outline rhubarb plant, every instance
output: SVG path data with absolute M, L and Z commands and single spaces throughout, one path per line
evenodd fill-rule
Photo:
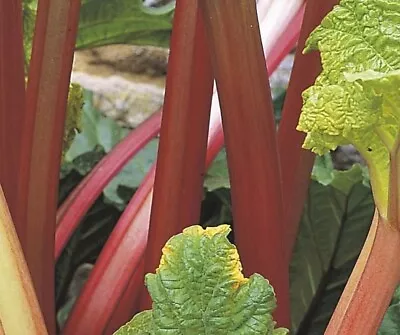
M 307 133 L 303 147 L 321 155 L 343 144 L 353 144 L 366 161 L 369 170 L 371 186 L 377 210 L 363 248 L 347 284 L 326 330 L 325 334 L 375 334 L 378 330 L 391 298 L 400 280 L 400 266 L 397 255 L 400 251 L 399 208 L 399 162 L 400 138 L 399 81 L 400 59 L 399 37 L 400 5 L 397 1 L 387 0 L 342 0 L 324 19 L 319 27 L 312 32 L 306 44 L 305 51 L 320 50 L 323 69 L 313 86 L 303 92 L 304 104 L 297 129 Z M 381 287 L 375 284 L 383 281 L 385 285 Z
M 352 144 L 358 149 L 366 161 L 369 169 L 375 202 L 381 215 L 388 218 L 389 196 L 390 160 L 396 159 L 396 152 L 398 148 L 400 117 L 398 87 L 400 63 L 400 53 L 398 32 L 400 21 L 400 3 L 389 0 L 370 0 L 366 1 L 342 0 L 340 4 L 325 18 L 321 24 L 309 37 L 305 51 L 319 50 L 321 54 L 323 70 L 313 86 L 303 92 L 304 105 L 297 130 L 308 133 L 303 146 L 320 155 L 334 149 L 339 145 Z
M 273 289 L 267 280 L 258 274 L 253 274 L 249 279 L 244 277 L 237 249 L 227 238 L 230 231 L 228 224 L 204 229 L 200 226 L 192 226 L 184 229 L 182 233 L 172 237 L 165 245 L 159 266 L 154 274 L 146 274 L 146 285 L 153 301 L 152 310 L 147 310 L 138 314 L 129 322 L 117 331 L 114 335 L 149 334 L 232 334 L 243 335 L 260 334 L 283 335 L 288 333 L 288 329 L 276 328 L 271 314 L 277 305 Z

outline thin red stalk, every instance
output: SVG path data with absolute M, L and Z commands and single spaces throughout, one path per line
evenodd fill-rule
M 270 280 L 276 292 L 279 305 L 274 315 L 279 325 L 290 326 L 288 260 L 285 250 L 283 238 L 283 208 L 281 190 L 279 162 L 276 144 L 272 102 L 260 36 L 255 1 L 237 0 L 234 5 L 228 0 L 201 0 L 213 59 L 213 65 L 221 107 L 231 185 L 232 204 L 234 221 L 235 239 L 246 274 L 260 273 Z
M 26 202 L 27 208 L 20 207 L 19 219 L 24 223 L 25 237 L 22 241 L 34 284 L 46 321 L 50 333 L 55 333 L 54 286 L 54 238 L 60 163 L 68 90 L 79 17 L 80 0 L 39 0 L 37 18 L 27 91 L 27 116 L 22 135 L 24 151 L 20 168 L 20 196 L 22 207 Z
M 299 39 L 300 33 L 300 28 L 302 25 L 305 9 L 306 4 L 303 4 L 300 9 L 292 19 L 289 24 L 287 28 L 284 32 L 279 38 L 279 42 L 277 46 L 274 46 L 269 54 L 268 54 L 266 62 L 268 64 L 267 68 L 269 73 L 272 73 L 279 65 L 283 59 L 282 55 L 286 56 L 293 48 Z M 281 48 L 277 47 L 281 44 Z
M 140 259 L 142 259 L 147 241 L 147 234 L 149 223 L 153 179 L 151 171 L 136 193 L 117 224 L 97 260 L 96 265 L 76 304 L 70 316 L 69 327 L 65 332 L 70 334 L 93 331 L 92 327 L 100 321 L 108 324 L 106 333 L 111 333 L 116 327 L 129 319 L 133 314 L 131 302 L 137 300 L 138 293 L 143 286 L 143 270 L 136 271 L 137 267 L 141 268 Z M 210 124 L 208 147 L 206 162 L 206 169 L 208 168 L 222 147 L 224 142 L 223 132 L 218 118 L 214 118 Z M 280 43 L 275 47 L 279 50 L 288 50 L 285 43 L 295 43 L 292 41 L 280 39 Z M 213 115 L 219 115 L 218 104 L 213 106 Z M 110 314 L 102 314 L 105 308 L 109 308 Z M 103 294 L 111 288 L 112 296 Z M 82 322 L 78 327 L 73 327 L 77 322 Z M 129 282 L 130 281 L 128 289 L 122 293 Z M 271 71 L 276 70 L 271 65 Z M 118 313 L 118 319 L 114 318 Z M 281 59 L 286 55 L 282 54 Z M 131 243 L 133 238 L 135 242 Z M 121 298 L 122 294 L 126 295 Z
M 161 121 L 161 111 L 154 114 L 135 129 L 114 148 L 107 156 L 103 158 L 87 176 L 82 181 L 67 198 L 58 210 L 57 215 L 57 226 L 55 238 L 55 259 L 57 260 L 72 234 L 85 214 L 101 193 L 105 187 L 126 164 L 133 157 L 158 133 Z
M 132 318 L 132 316 L 139 312 L 140 296 L 137 292 L 138 288 L 143 288 L 144 268 L 144 258 L 142 258 L 139 264 L 136 268 L 131 278 L 128 282 L 128 287 L 122 295 L 112 316 L 108 324 L 104 333 L 107 334 L 113 334 L 115 331 Z
M 203 183 L 210 111 L 213 88 L 213 77 L 206 39 L 204 33 L 204 28 L 197 1 L 177 1 L 174 16 L 174 22 L 171 40 L 171 52 L 169 60 L 164 108 L 162 121 L 153 199 L 147 248 L 145 258 L 145 272 L 153 272 L 158 266 L 160 260 L 162 248 L 171 236 L 180 232 L 183 228 L 198 222 L 200 214 L 200 207 L 203 194 Z M 142 308 L 150 308 L 151 302 L 147 290 L 143 290 Z
M 22 4 L 21 0 L 0 0 L 0 183 L 2 184 L 12 217 L 13 217 L 18 235 L 21 236 L 23 231 L 23 226 L 16 216 L 19 210 L 18 191 L 18 176 L 17 172 L 20 165 L 21 149 L 22 144 L 21 140 L 22 128 L 25 116 L 25 84 L 22 21 Z
M 328 335 L 351 335 L 355 334 L 372 335 L 376 334 L 395 290 L 400 280 L 400 263 L 398 259 L 400 252 L 400 232 L 382 218 L 376 213 L 370 231 L 358 260 L 327 328 L 325 334 Z
M 57 260 L 61 253 L 72 233 L 76 228 L 83 216 L 101 193 L 103 189 L 106 185 L 141 148 L 158 132 L 161 124 L 161 112 L 155 114 L 141 125 L 125 139 L 119 144 L 101 161 L 96 166 L 73 191 L 63 203 L 57 211 L 57 224 L 55 248 L 55 257 Z M 282 60 L 286 55 L 295 45 L 300 32 L 301 23 L 304 12 L 303 6 L 290 23 L 288 27 L 279 39 L 277 46 L 273 48 L 272 55 L 267 57 L 267 65 L 270 72 L 274 72 Z M 223 143 L 223 133 L 221 125 L 214 129 L 218 140 L 212 142 L 211 153 L 208 149 L 207 154 L 216 155 L 213 151 L 222 149 Z
M 63 334 L 102 334 L 109 322 L 124 292 L 127 288 L 133 272 L 137 270 L 145 250 L 148 233 L 150 211 L 152 199 L 152 190 L 154 179 L 155 166 L 154 165 L 123 213 L 106 246 L 107 250 L 112 250 L 112 252 L 102 252 L 99 257 L 95 266 L 67 321 Z
M 302 145 L 306 134 L 297 131 L 296 128 L 303 104 L 302 97 L 302 93 L 305 89 L 313 84 L 321 69 L 319 54 L 316 52 L 304 55 L 302 52 L 304 48 L 306 39 L 314 28 L 320 24 L 324 16 L 331 10 L 338 0 L 329 0 L 322 2 L 318 0 L 308 0 L 306 7 L 294 64 L 288 89 L 286 95 L 282 116 L 278 132 L 278 143 L 280 158 L 282 178 L 285 220 L 285 233 L 287 237 L 286 248 L 290 256 L 296 239 L 298 226 L 302 212 L 304 203 L 307 193 L 309 182 L 309 177 L 312 170 L 314 159 L 314 154 L 307 150 L 302 149 Z

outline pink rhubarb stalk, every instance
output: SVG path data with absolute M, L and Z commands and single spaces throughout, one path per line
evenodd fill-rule
M 139 266 L 144 254 L 148 234 L 149 220 L 152 198 L 152 188 L 154 180 L 155 165 L 144 180 L 125 210 L 105 247 L 112 252 L 103 251 L 100 255 L 94 268 L 67 321 L 63 334 L 101 334 L 111 321 L 114 312 L 133 275 L 137 272 L 143 280 L 143 269 Z M 134 303 L 139 295 L 136 291 L 136 297 L 129 297 Z M 142 290 L 142 281 L 136 290 Z M 128 310 L 132 315 L 133 311 Z
M 123 168 L 148 142 L 158 134 L 161 121 L 161 111 L 154 114 L 135 129 L 117 145 L 112 150 L 108 155 L 104 157 L 71 193 L 63 203 L 57 212 L 57 225 L 55 241 L 55 259 L 57 260 L 68 241 L 84 216 L 99 196 L 105 187 Z
M 376 211 L 369 233 L 364 246 L 343 293 L 327 328 L 325 334 L 328 335 L 351 335 L 355 334 L 372 335 L 376 334 L 395 290 L 400 280 L 400 263 L 398 257 L 400 253 L 400 231 L 391 224 L 379 216 L 378 212 Z

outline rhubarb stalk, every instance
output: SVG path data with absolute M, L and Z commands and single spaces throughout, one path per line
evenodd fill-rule
M 328 326 L 325 333 L 327 335 L 334 335 L 338 334 L 345 335 L 359 334 L 368 335 L 376 334 L 395 290 L 400 280 L 400 262 L 397 260 L 400 253 L 400 232 L 391 224 L 382 218 L 376 211 L 369 233 L 361 253 L 350 277 Z
M 107 327 L 107 333 L 114 331 L 119 325 L 129 320 L 139 309 L 133 310 L 138 293 L 143 285 L 143 255 L 147 241 L 152 194 L 152 186 L 154 181 L 153 168 L 149 173 L 128 205 L 113 231 L 96 262 L 96 266 L 92 272 L 71 313 L 67 326 L 64 330 L 64 334 L 93 333 L 104 331 L 104 327 Z M 284 57 L 286 52 L 294 46 L 295 42 L 294 38 L 282 38 L 286 36 L 299 35 L 300 29 L 302 10 L 299 15 L 295 15 L 293 28 L 289 33 L 285 27 L 285 22 L 276 26 L 274 31 L 267 29 L 276 39 L 275 35 L 282 36 L 273 50 L 276 53 L 273 64 L 269 57 L 267 66 L 270 71 L 274 71 L 279 63 Z M 223 146 L 224 140 L 221 122 L 218 97 L 215 93 L 212 104 L 206 164 L 206 170 Z M 91 180 L 102 172 L 97 168 L 95 173 L 91 174 Z M 76 201 L 86 201 L 79 197 Z M 118 316 L 115 320 L 114 317 L 118 312 Z M 121 298 L 122 293 L 125 297 Z M 71 210 L 73 206 L 66 211 Z
M 0 334 L 9 335 L 23 334 L 36 335 L 45 335 L 47 332 L 38 302 L 35 293 L 27 265 L 25 261 L 22 249 L 18 239 L 4 195 L 0 185 L 0 284 Z
M 12 216 L 16 225 L 18 235 L 22 235 L 22 223 L 16 219 L 20 205 L 17 192 L 18 188 L 18 176 L 17 172 L 20 165 L 21 151 L 22 142 L 21 137 L 25 114 L 25 85 L 24 60 L 22 22 L 22 9 L 21 0 L 2 0 L 0 3 L 0 182 L 3 186 L 4 192 L 7 199 Z
M 55 333 L 54 282 L 54 238 L 60 163 L 64 130 L 65 115 L 73 56 L 79 18 L 80 0 L 39 0 L 33 47 L 28 79 L 26 107 L 27 111 L 23 134 L 23 144 L 22 163 L 18 172 L 20 181 L 19 194 L 21 203 L 19 207 L 18 219 L 24 224 L 24 233 L 21 240 L 35 287 L 46 321 L 50 333 Z
M 256 11 L 255 1 L 237 0 L 233 6 L 230 0 L 201 0 L 208 35 L 221 108 L 231 186 L 235 238 L 246 274 L 257 272 L 269 279 L 276 292 L 279 305 L 274 315 L 280 327 L 290 325 L 289 298 L 288 260 L 283 239 L 283 209 L 278 155 L 276 144 L 272 102 Z
M 145 262 L 145 272 L 153 272 L 158 267 L 162 248 L 171 236 L 180 232 L 183 228 L 196 223 L 199 219 L 201 202 L 203 194 L 203 181 L 205 169 L 205 162 L 213 83 L 213 77 L 206 40 L 204 33 L 204 28 L 197 1 L 178 1 L 175 9 L 173 29 L 171 40 L 171 52 L 169 60 L 158 155 L 148 241 Z M 151 304 L 147 291 L 145 289 L 142 308 L 149 308 Z
M 323 18 L 339 0 L 329 0 L 322 3 L 318 0 L 309 0 L 307 2 L 302 26 L 294 63 L 282 113 L 282 118 L 279 125 L 278 134 L 278 143 L 280 158 L 284 204 L 286 245 L 287 254 L 291 255 L 296 239 L 298 227 L 308 189 L 309 182 L 314 160 L 314 154 L 307 150 L 302 149 L 302 145 L 304 141 L 305 134 L 296 130 L 303 103 L 302 92 L 314 83 L 316 78 L 321 71 L 320 59 L 319 54 L 315 53 L 303 54 L 306 40 L 310 34 L 321 22 Z

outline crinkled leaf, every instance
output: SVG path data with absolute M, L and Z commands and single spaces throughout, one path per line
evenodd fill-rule
M 304 210 L 290 268 L 292 319 L 292 330 L 304 334 L 317 335 L 322 334 L 331 316 L 361 250 L 370 226 L 374 209 L 373 201 L 370 189 L 362 184 L 363 176 L 363 170 L 356 164 L 350 171 L 334 171 L 332 183 L 324 186 L 314 181 L 310 184 L 309 193 Z
M 154 334 L 152 327 L 152 311 L 147 310 L 142 312 L 135 315 L 133 319 L 123 326 L 116 332 L 113 334 L 118 335 L 150 335 Z
M 77 42 L 77 48 L 79 49 L 111 44 L 129 44 L 163 46 L 168 46 L 170 34 L 172 29 L 172 18 L 174 10 L 173 6 L 153 10 L 149 9 L 145 9 L 142 5 L 142 0 L 85 0 L 82 4 L 80 15 L 80 21 Z
M 150 334 L 160 335 L 165 334 L 173 335 L 196 334 L 231 335 L 272 334 L 287 334 L 287 330 L 281 329 L 274 329 L 275 325 L 271 314 L 276 306 L 275 294 L 268 281 L 258 274 L 254 274 L 248 279 L 244 278 L 237 250 L 227 239 L 230 229 L 226 224 L 218 227 L 204 229 L 199 226 L 193 226 L 186 229 L 182 233 L 171 238 L 164 247 L 160 265 L 155 274 L 146 274 L 146 284 L 153 301 L 152 319 L 150 329 Z M 140 334 L 134 331 L 128 334 Z
M 387 117 L 387 104 L 385 100 L 396 95 L 398 87 L 385 85 L 392 91 L 387 98 L 387 91 L 370 89 L 360 80 L 349 80 L 349 75 L 371 71 L 379 72 L 383 75 L 400 69 L 400 35 L 399 31 L 400 21 L 400 2 L 393 0 L 342 0 L 325 18 L 320 25 L 308 38 L 306 51 L 318 49 L 321 54 L 323 69 L 315 84 L 303 93 L 304 105 L 297 129 L 308 133 L 303 146 L 317 153 L 322 154 L 343 144 L 352 144 L 360 151 L 367 163 L 370 170 L 372 188 L 381 215 L 386 215 L 388 206 L 387 202 L 389 167 L 389 149 L 388 142 L 394 143 L 394 137 L 398 136 L 398 118 Z M 400 115 L 398 107 L 396 113 Z

